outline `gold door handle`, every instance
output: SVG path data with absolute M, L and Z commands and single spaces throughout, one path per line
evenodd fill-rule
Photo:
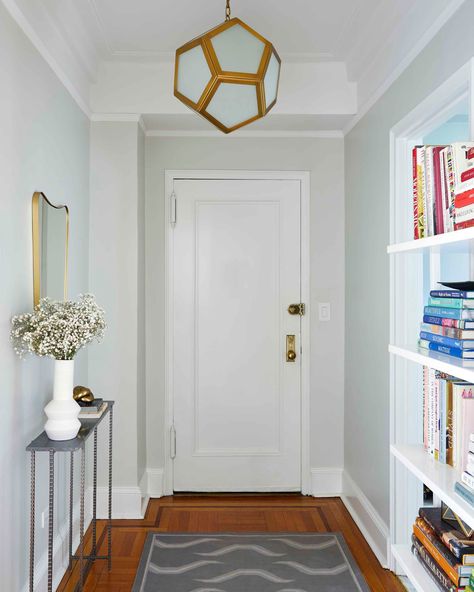
M 289 362 L 293 362 L 296 360 L 297 354 L 296 356 L 295 345 L 295 335 L 287 335 L 286 338 L 286 361 Z

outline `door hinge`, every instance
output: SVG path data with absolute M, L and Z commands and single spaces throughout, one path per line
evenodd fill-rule
M 173 460 L 176 456 L 176 430 L 173 424 L 170 428 L 170 456 Z
M 173 228 L 175 227 L 177 219 L 177 200 L 175 192 L 173 191 L 170 196 L 170 223 Z
M 305 304 L 303 303 L 298 303 L 296 304 L 290 304 L 288 308 L 288 310 L 289 314 L 303 316 L 305 313 Z

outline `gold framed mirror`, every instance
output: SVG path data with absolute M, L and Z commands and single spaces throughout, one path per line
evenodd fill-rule
M 33 290 L 34 306 L 38 305 L 40 298 L 49 297 L 54 300 L 67 300 L 68 264 L 69 216 L 69 208 L 65 205 L 54 205 L 43 192 L 34 192 L 32 199 L 33 278 Z

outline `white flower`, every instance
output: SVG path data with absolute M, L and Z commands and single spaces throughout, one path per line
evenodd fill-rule
M 35 308 L 33 312 L 19 315 L 12 318 L 11 338 L 15 352 L 22 357 L 27 353 L 33 353 L 40 356 L 47 356 L 60 360 L 72 360 L 79 349 L 95 339 L 100 340 L 106 328 L 105 313 L 97 304 L 92 294 L 81 295 L 77 302 L 71 301 L 54 301 L 48 298 L 43 298 Z

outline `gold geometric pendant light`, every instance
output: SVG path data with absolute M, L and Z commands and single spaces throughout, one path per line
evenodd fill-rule
M 237 18 L 231 18 L 230 9 L 230 0 L 226 0 L 226 17 L 225 22 L 197 38 L 185 44 L 176 51 L 174 90 L 174 95 L 186 105 L 200 114 L 225 133 L 229 133 L 266 115 L 276 103 L 278 90 L 281 61 L 273 45 L 245 23 Z

